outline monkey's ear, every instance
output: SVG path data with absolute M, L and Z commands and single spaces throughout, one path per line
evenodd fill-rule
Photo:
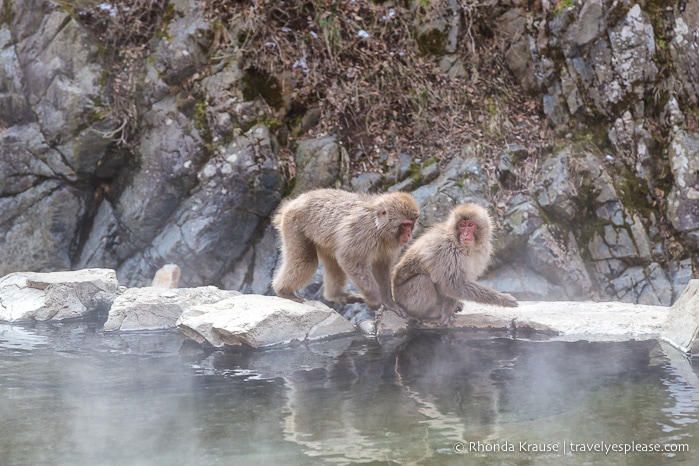
M 387 213 L 388 210 L 386 204 L 382 202 L 377 205 L 377 209 L 376 212 L 378 217 L 381 218 L 386 217 Z

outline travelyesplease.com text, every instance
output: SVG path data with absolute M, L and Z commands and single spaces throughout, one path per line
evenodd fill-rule
M 666 453 L 689 452 L 689 444 L 679 444 L 669 443 L 665 444 L 655 443 L 638 443 L 634 441 L 622 443 L 599 441 L 601 442 L 574 442 L 570 441 L 554 442 L 540 442 L 536 443 L 524 442 L 512 442 L 508 441 L 491 443 L 489 442 L 470 441 L 454 443 L 453 450 L 457 453 L 487 453 L 510 452 L 535 453 L 597 453 L 612 454 L 619 453 L 623 454 L 636 453 Z

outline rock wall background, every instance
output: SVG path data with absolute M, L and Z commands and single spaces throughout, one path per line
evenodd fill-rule
M 441 219 L 453 204 L 473 200 L 488 205 L 499 226 L 495 261 L 484 281 L 522 299 L 597 299 L 668 305 L 676 299 L 696 270 L 699 245 L 699 35 L 699 4 L 682 1 L 564 0 L 559 2 L 506 0 L 411 2 L 235 2 L 163 0 L 104 3 L 90 0 L 0 0 L 0 276 L 16 271 L 51 271 L 96 267 L 116 269 L 120 284 L 143 287 L 165 262 L 181 266 L 180 286 L 216 285 L 249 293 L 267 294 L 277 259 L 276 237 L 268 218 L 283 197 L 324 185 L 371 191 L 410 190 L 421 204 L 423 228 Z

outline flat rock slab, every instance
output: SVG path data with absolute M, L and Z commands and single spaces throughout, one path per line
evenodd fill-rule
M 107 332 L 116 331 L 126 332 L 131 331 L 156 330 L 175 329 L 177 320 L 185 311 L 196 305 L 210 304 L 225 299 L 240 295 L 240 292 L 231 290 L 222 290 L 214 286 L 173 289 L 157 287 L 129 288 L 115 299 L 109 312 L 108 318 L 102 329 Z
M 681 351 L 690 353 L 694 355 L 699 354 L 699 342 L 697 338 L 699 334 L 699 280 L 690 280 L 683 293 L 671 308 L 663 329 L 661 337 L 673 346 Z
M 110 269 L 84 269 L 75 271 L 43 273 L 25 272 L 12 273 L 0 278 L 0 320 L 8 322 L 20 322 L 75 319 L 99 312 L 108 310 L 116 297 L 118 285 L 115 271 Z
M 545 332 L 553 332 L 571 339 L 577 339 L 606 340 L 619 340 L 643 338 L 654 338 L 660 335 L 662 326 L 669 311 L 668 307 L 615 302 L 521 302 L 518 308 L 505 308 L 481 305 L 474 303 L 464 303 L 464 309 L 456 315 L 454 326 L 481 328 L 522 328 Z
M 267 347 L 288 344 L 295 341 L 311 341 L 349 334 L 356 332 L 354 325 L 345 319 L 336 311 L 317 301 L 301 303 L 273 296 L 249 295 L 241 295 L 206 305 L 197 305 L 184 312 L 177 322 L 177 326 L 186 337 L 200 344 L 208 344 L 215 347 L 237 347 L 243 345 L 255 348 Z
M 614 302 L 550 302 L 520 301 L 519 307 L 513 308 L 485 305 L 472 302 L 464 302 L 462 311 L 456 314 L 454 321 L 447 327 L 451 329 L 523 329 L 558 334 L 557 339 L 576 340 L 622 340 L 658 337 L 670 308 L 666 307 Z M 445 328 L 434 322 L 418 322 L 411 325 L 391 312 L 381 314 L 377 323 L 377 335 L 399 334 L 411 328 L 426 329 Z

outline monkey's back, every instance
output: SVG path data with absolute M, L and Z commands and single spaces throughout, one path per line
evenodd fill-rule
M 357 232 L 352 232 L 352 225 L 358 222 L 369 213 L 366 207 L 367 202 L 371 199 L 370 195 L 355 193 L 337 189 L 319 189 L 304 193 L 298 197 L 284 203 L 275 217 L 274 222 L 279 229 L 285 231 L 292 229 L 320 247 L 334 250 L 342 240 L 343 235 L 349 237 Z

